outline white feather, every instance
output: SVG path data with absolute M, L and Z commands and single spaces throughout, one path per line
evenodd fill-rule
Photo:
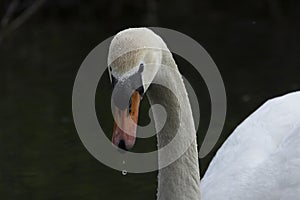
M 295 200 L 300 198 L 300 92 L 296 92 L 281 97 L 270 100 L 267 102 L 251 115 L 240 125 L 236 129 L 219 150 L 210 165 L 201 183 L 202 200 L 216 200 L 220 199 L 241 200 L 254 200 L 258 199 L 271 200 L 283 199 L 286 200 Z
M 158 199 L 163 200 L 169 199 L 174 200 L 199 200 L 201 191 L 201 200 L 300 200 L 300 92 L 295 92 L 284 96 L 270 100 L 251 115 L 240 125 L 236 129 L 226 141 L 217 153 L 201 182 L 199 191 L 199 176 L 196 140 L 194 140 L 186 152 L 177 160 L 170 165 L 160 170 L 158 178 Z M 111 44 L 107 63 L 112 66 L 112 73 L 119 78 L 126 77 L 135 71 L 134 67 L 138 66 L 140 62 L 145 62 L 145 69 L 143 73 L 143 79 L 150 83 L 154 80 L 159 80 L 175 90 L 179 98 L 179 104 L 185 108 L 179 118 L 174 115 L 177 101 L 166 95 L 165 91 L 156 90 L 148 91 L 149 102 L 163 99 L 173 113 L 172 119 L 178 119 L 179 127 L 178 134 L 187 137 L 195 137 L 195 130 L 190 106 L 186 91 L 182 80 L 176 81 L 174 76 L 160 68 L 160 64 L 171 67 L 177 71 L 177 65 L 162 39 L 147 28 L 138 28 L 123 31 L 116 35 Z M 167 129 L 158 134 L 158 147 L 168 144 L 176 132 Z M 154 111 L 154 117 L 158 127 L 162 117 Z M 184 147 L 184 138 L 180 144 L 174 148 L 174 153 Z M 149 65 L 156 62 L 158 65 Z M 165 160 L 159 159 L 159 163 Z M 159 154 L 159 158 L 164 156 Z

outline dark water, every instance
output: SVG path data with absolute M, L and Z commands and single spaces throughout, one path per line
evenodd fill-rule
M 107 37 L 122 29 L 126 24 L 117 28 L 94 21 L 43 21 L 35 20 L 27 23 L 7 38 L 0 46 L 0 181 L 0 199 L 150 199 L 155 199 L 156 187 L 156 172 L 141 174 L 128 174 L 124 176 L 119 172 L 105 166 L 92 157 L 83 146 L 78 136 L 73 123 L 71 107 L 72 88 L 75 77 L 81 63 L 90 50 Z M 237 125 L 268 98 L 300 89 L 299 26 L 294 23 L 284 23 L 280 25 L 276 25 L 264 20 L 251 21 L 234 19 L 226 22 L 205 23 L 196 19 L 183 24 L 168 25 L 164 20 L 161 25 L 181 31 L 193 37 L 205 47 L 215 61 L 223 77 L 228 97 L 228 112 L 224 131 L 214 151 L 204 159 L 200 161 L 203 174 L 214 153 Z M 99 115 L 108 115 L 101 124 L 110 138 L 113 122 L 108 110 L 109 106 L 106 96 L 110 94 L 110 87 L 107 76 L 102 78 L 103 89 L 97 90 L 96 107 Z M 207 99 L 200 104 L 203 112 L 200 129 L 198 133 L 200 144 L 208 122 L 210 111 L 208 107 L 209 103 L 205 87 L 198 76 L 194 76 L 190 69 L 182 67 L 181 71 L 187 78 L 195 83 L 198 91 Z M 137 150 L 146 150 L 155 148 L 155 138 L 143 141 L 137 141 Z M 180 66 L 189 66 L 184 60 L 175 57 Z M 147 100 L 143 101 L 141 114 L 148 108 Z M 147 115 L 142 114 L 142 123 L 147 124 Z

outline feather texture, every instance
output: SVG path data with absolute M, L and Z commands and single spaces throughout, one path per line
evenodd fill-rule
M 296 92 L 290 94 L 267 101 L 267 102 L 240 124 L 219 150 L 210 165 L 204 177 L 201 182 L 201 189 L 203 200 L 217 200 L 222 199 L 239 200 L 254 200 L 258 199 L 271 200 L 294 200 L 299 199 L 300 193 L 300 92 Z
M 108 61 L 113 77 L 120 80 L 128 78 L 137 71 L 140 64 L 146 65 L 142 75 L 142 79 L 145 91 L 149 88 L 147 94 L 152 105 L 158 103 L 164 106 L 168 112 L 169 118 L 173 122 L 164 127 L 157 137 L 159 148 L 169 144 L 177 133 L 182 136 L 180 143 L 172 148 L 170 152 L 159 153 L 159 164 L 163 163 L 171 155 L 181 150 L 186 146 L 187 138 L 191 138 L 192 142 L 182 156 L 174 162 L 159 171 L 158 180 L 158 191 L 157 198 L 161 200 L 199 200 L 201 195 L 201 200 L 298 200 L 300 196 L 300 92 L 291 93 L 268 101 L 241 123 L 221 147 L 212 161 L 204 177 L 200 183 L 195 127 L 193 122 L 192 113 L 188 97 L 184 84 L 171 53 L 161 38 L 149 29 L 144 28 L 126 29 L 117 34 L 113 40 L 110 47 Z M 170 88 L 174 89 L 176 98 L 164 90 L 155 86 L 149 87 L 151 81 L 163 83 Z M 163 128 L 160 112 L 153 112 L 157 129 Z M 183 112 L 178 115 L 178 110 L 180 106 L 184 107 Z M 168 66 L 173 70 L 168 70 L 160 66 Z

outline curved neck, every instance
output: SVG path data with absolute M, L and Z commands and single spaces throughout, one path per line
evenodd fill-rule
M 196 135 L 192 113 L 186 90 L 181 76 L 176 66 L 175 69 L 175 73 L 171 73 L 164 68 L 160 68 L 155 77 L 155 82 L 161 83 L 171 90 L 165 88 L 154 84 L 149 87 L 147 94 L 151 105 L 158 104 L 162 105 L 166 110 L 168 119 L 164 126 L 160 124 L 163 120 L 162 119 L 161 112 L 157 112 L 153 108 L 153 112 L 155 124 L 157 130 L 161 127 L 165 127 L 157 134 L 158 148 L 161 148 L 169 143 L 175 136 L 177 134 L 181 134 L 181 140 L 179 145 L 172 145 L 170 153 L 177 152 L 185 148 L 186 138 L 194 138 L 191 144 L 181 157 L 171 164 L 166 167 L 159 170 L 158 177 L 158 188 L 157 199 L 162 200 L 172 199 L 173 200 L 180 200 L 184 199 L 195 200 L 200 200 L 200 181 Z M 159 163 L 164 162 L 164 158 L 169 155 L 160 155 L 163 153 L 158 153 Z M 177 112 L 181 106 L 181 113 Z

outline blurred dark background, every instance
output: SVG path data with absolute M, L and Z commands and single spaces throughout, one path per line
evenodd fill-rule
M 223 133 L 213 152 L 200 161 L 202 177 L 216 151 L 236 126 L 267 99 L 300 89 L 300 61 L 299 57 L 300 47 L 300 1 L 296 0 L 209 0 L 164 1 L 152 0 L 44 0 L 39 1 L 29 0 L 1 0 L 0 5 L 0 157 L 0 199 L 155 199 L 156 189 L 156 172 L 141 174 L 128 174 L 124 176 L 119 172 L 105 166 L 92 157 L 81 143 L 73 123 L 71 106 L 72 88 L 76 74 L 83 60 L 91 50 L 103 40 L 126 28 L 144 26 L 157 26 L 174 29 L 192 37 L 204 47 L 215 61 L 223 77 L 227 92 L 228 102 L 228 113 Z M 113 121 L 108 109 L 111 88 L 107 76 L 103 76 L 99 84 L 103 86 L 97 92 L 96 102 L 98 115 L 107 115 L 102 124 L 109 138 Z M 201 83 L 200 78 L 191 73 L 189 64 L 177 56 L 176 59 L 182 72 L 193 84 L 206 99 L 205 84 Z M 209 114 L 209 100 L 204 100 L 201 104 L 201 125 L 197 135 L 200 144 L 208 124 Z M 140 145 L 149 143 L 149 148 L 154 146 L 155 137 L 148 141 L 136 142 Z M 142 110 L 147 110 L 147 99 L 142 105 Z

